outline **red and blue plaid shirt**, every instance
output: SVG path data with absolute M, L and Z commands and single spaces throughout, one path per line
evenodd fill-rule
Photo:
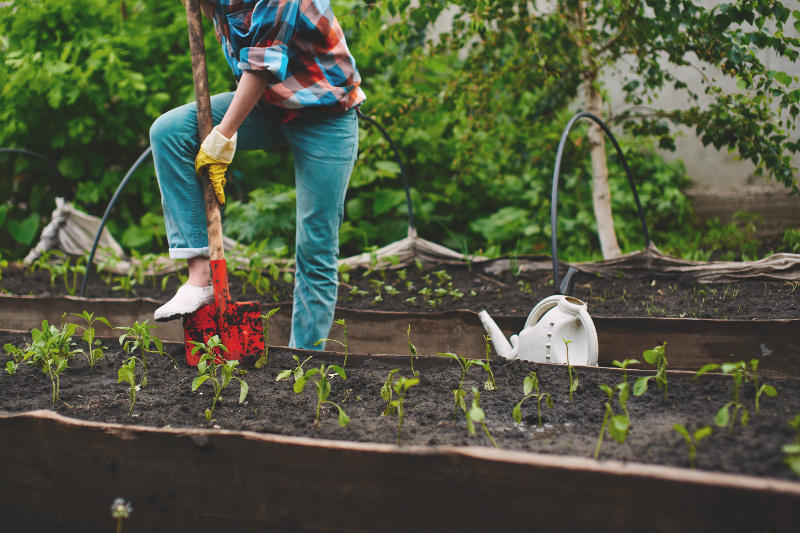
M 366 98 L 360 87 L 361 80 L 353 58 L 349 51 L 341 28 L 327 0 L 217 0 L 214 4 L 214 24 L 217 37 L 238 82 L 245 70 L 267 70 L 272 74 L 261 100 L 268 104 L 285 109 L 282 120 L 286 121 L 296 116 L 298 109 L 316 107 L 343 112 L 361 103 Z

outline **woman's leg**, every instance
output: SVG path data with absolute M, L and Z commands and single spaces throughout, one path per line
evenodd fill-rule
M 158 181 L 162 196 L 162 203 L 171 259 L 189 259 L 189 273 L 188 288 L 182 288 L 174 298 L 156 312 L 156 320 L 169 320 L 193 312 L 213 299 L 213 293 L 206 289 L 210 281 L 210 272 L 208 266 L 208 249 L 207 226 L 202 183 L 196 175 L 194 163 L 200 144 L 195 103 L 190 103 L 167 112 L 156 120 L 150 131 L 151 143 Z M 254 109 L 239 129 L 238 150 L 264 149 L 286 143 L 277 124 L 262 111 Z M 215 126 L 222 119 L 233 97 L 233 93 L 225 93 L 211 97 L 212 119 Z
M 283 126 L 283 132 L 292 149 L 295 164 L 297 197 L 296 268 L 292 326 L 289 347 L 308 349 L 323 349 L 325 345 L 314 347 L 314 343 L 328 335 L 333 318 L 338 286 L 338 234 L 343 218 L 345 194 L 357 154 L 358 142 L 358 124 L 355 109 L 344 113 L 308 112 Z

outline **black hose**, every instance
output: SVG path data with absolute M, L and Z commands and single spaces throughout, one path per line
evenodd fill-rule
M 415 227 L 414 220 L 412 203 L 408 179 L 405 167 L 402 160 L 400 152 L 397 146 L 386 130 L 375 120 L 371 117 L 361 112 L 360 108 L 357 107 L 356 110 L 358 117 L 364 119 L 377 127 L 384 137 L 389 143 L 394 152 L 396 161 L 400 169 L 401 176 L 405 190 L 408 212 L 408 219 L 409 227 L 413 229 Z
M 95 236 L 93 244 L 87 260 L 86 271 L 84 275 L 81 287 L 80 296 L 84 297 L 88 279 L 90 275 L 94 257 L 102 232 L 117 200 L 125 186 L 134 172 L 152 151 L 150 146 L 145 151 L 136 161 L 126 174 L 117 188 L 108 205 L 97 232 Z
M 558 183 L 564 147 L 570 130 L 578 119 L 587 118 L 595 122 L 604 132 L 611 141 L 616 150 L 629 181 L 638 211 L 647 248 L 651 242 L 645 218 L 633 177 L 628 166 L 626 159 L 619 145 L 610 129 L 596 116 L 588 112 L 583 111 L 576 114 L 568 123 L 564 130 L 558 147 L 553 178 L 551 209 L 551 228 L 554 287 L 555 294 L 565 294 L 570 295 L 574 284 L 573 277 L 577 270 L 571 267 L 566 276 L 564 282 L 565 287 L 561 287 L 559 283 L 557 239 L 557 203 Z
M 62 192 L 62 196 L 66 197 L 67 195 L 63 193 L 68 190 L 67 181 L 55 163 L 45 156 L 37 152 L 25 149 L 9 148 L 0 148 L 0 153 L 15 153 L 30 156 L 38 159 L 42 161 L 55 173 L 57 178 L 59 179 L 60 187 L 59 187 Z

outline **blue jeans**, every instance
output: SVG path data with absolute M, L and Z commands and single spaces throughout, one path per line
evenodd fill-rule
M 342 114 L 318 110 L 303 110 L 302 115 L 287 123 L 280 123 L 266 111 L 255 107 L 238 130 L 237 150 L 261 150 L 289 144 L 293 154 L 295 167 L 295 184 L 297 193 L 296 270 L 290 347 L 306 349 L 323 349 L 324 344 L 314 347 L 316 341 L 327 336 L 333 319 L 338 287 L 337 257 L 339 253 L 338 234 L 343 218 L 345 194 L 357 154 L 358 142 L 358 121 L 354 108 Z M 206 220 L 202 187 L 195 173 L 194 162 L 200 146 L 197 129 L 196 106 L 190 103 L 165 113 L 155 121 L 150 131 L 151 145 L 160 189 L 171 258 L 178 259 L 209 255 Z M 234 97 L 232 92 L 211 97 L 213 124 L 218 125 Z

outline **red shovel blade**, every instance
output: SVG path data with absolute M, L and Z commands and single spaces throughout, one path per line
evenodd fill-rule
M 244 356 L 261 355 L 265 347 L 260 302 L 254 301 L 234 303 L 230 301 L 228 289 L 227 271 L 224 260 L 211 261 L 212 280 L 215 291 L 215 302 L 203 307 L 193 314 L 184 318 L 185 346 L 188 365 L 196 366 L 201 356 L 200 351 L 193 355 L 192 350 L 195 346 L 192 342 L 206 343 L 211 336 L 218 335 L 227 352 L 220 350 L 219 355 L 227 360 L 239 360 Z

